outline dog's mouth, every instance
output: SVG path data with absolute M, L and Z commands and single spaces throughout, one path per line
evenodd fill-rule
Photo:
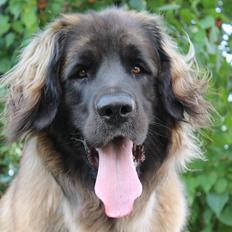
M 95 184 L 95 192 L 97 196 L 103 203 L 105 207 L 105 212 L 108 217 L 118 218 L 123 217 L 130 214 L 133 209 L 133 205 L 135 200 L 141 195 L 142 191 L 142 185 L 139 179 L 138 174 L 136 170 L 137 166 L 145 160 L 144 147 L 143 145 L 137 145 L 133 143 L 130 139 L 123 137 L 117 137 L 112 140 L 107 144 L 97 148 L 92 147 L 87 144 L 87 153 L 88 161 L 92 167 L 97 170 L 97 176 Z
M 136 145 L 134 142 L 133 145 L 132 151 L 134 164 L 136 167 L 138 166 L 145 161 L 145 156 L 144 147 L 143 143 L 142 145 Z M 87 156 L 88 161 L 92 168 L 97 169 L 98 169 L 99 161 L 99 155 L 97 149 L 96 149 L 88 144 L 86 144 Z M 117 141 L 117 140 L 120 141 L 120 139 L 124 139 L 122 137 L 118 137 L 112 140 L 113 143 Z

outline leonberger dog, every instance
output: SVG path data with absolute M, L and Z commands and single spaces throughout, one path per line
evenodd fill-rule
M 188 161 L 201 155 L 198 142 L 194 135 L 194 131 L 203 126 L 207 117 L 208 105 L 202 94 L 207 82 L 199 77 L 192 47 L 187 55 L 181 55 L 164 29 L 161 18 L 157 16 L 114 8 L 110 8 L 99 12 L 89 12 L 85 14 L 72 14 L 64 15 L 50 24 L 44 31 L 37 34 L 23 51 L 19 63 L 5 75 L 2 82 L 8 89 L 6 108 L 6 131 L 10 142 L 22 138 L 25 143 L 19 171 L 1 201 L 0 212 L 0 232 L 6 232 L 179 232 L 184 230 L 188 213 L 184 190 L 178 174 Z

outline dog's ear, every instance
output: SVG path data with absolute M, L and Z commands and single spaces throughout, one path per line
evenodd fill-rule
M 158 86 L 157 86 L 160 97 L 163 104 L 168 114 L 175 119 L 179 121 L 184 119 L 184 107 L 174 94 L 172 86 L 171 66 L 170 62 L 170 58 L 163 51 L 159 51 L 159 55 L 162 52 L 162 55 L 160 55 L 160 67 L 159 74 L 157 78 Z
M 197 126 L 203 126 L 206 121 L 208 121 L 208 113 L 211 109 L 210 105 L 204 98 L 205 92 L 208 83 L 207 79 L 199 75 L 199 70 L 196 63 L 194 49 L 190 41 L 190 48 L 188 54 L 185 56 L 180 54 L 177 50 L 177 46 L 168 36 L 163 30 L 162 19 L 159 17 L 152 17 L 148 20 L 143 20 L 148 22 L 145 26 L 154 45 L 155 52 L 159 59 L 158 90 L 163 104 L 166 110 L 174 119 L 187 121 Z
M 190 122 L 193 126 L 198 127 L 202 127 L 206 124 L 210 122 L 209 113 L 212 109 L 211 105 L 205 98 L 205 93 L 207 89 L 208 85 L 208 79 L 207 73 L 200 72 L 195 58 L 195 54 L 193 46 L 189 40 L 190 47 L 189 51 L 187 55 L 183 55 L 178 52 L 176 46 L 169 38 L 164 36 L 165 41 L 163 44 L 163 48 L 170 58 L 170 71 L 172 90 L 174 95 L 177 100 L 183 107 L 185 114 L 185 121 Z
M 57 111 L 60 101 L 61 96 L 60 75 L 60 71 L 62 60 L 62 56 L 65 33 L 62 26 L 58 27 L 58 22 L 51 24 L 44 32 L 37 35 L 24 50 L 22 54 L 19 62 L 3 79 L 3 83 L 8 86 L 9 93 L 6 105 L 7 134 L 10 141 L 14 141 L 21 136 L 31 132 L 38 132 L 48 127 L 56 116 Z
M 162 27 L 159 23 L 161 22 L 161 18 L 157 17 L 150 17 L 148 22 L 145 26 L 148 32 L 148 34 L 152 42 L 154 50 L 154 54 L 156 54 L 156 63 L 158 63 L 158 75 L 156 79 L 156 89 L 158 89 L 158 93 L 160 98 L 167 113 L 173 118 L 179 121 L 184 119 L 184 108 L 180 101 L 178 100 L 173 91 L 172 84 L 171 61 L 172 58 L 169 55 L 164 49 L 163 47 L 165 43 L 164 33 L 162 31 Z
M 53 43 L 53 49 L 49 55 L 48 65 L 45 72 L 45 80 L 44 84 L 39 101 L 35 109 L 34 114 L 31 119 L 32 125 L 33 130 L 39 131 L 49 126 L 55 117 L 58 109 L 62 92 L 60 84 L 60 79 L 62 60 L 65 32 L 61 30 L 55 36 Z

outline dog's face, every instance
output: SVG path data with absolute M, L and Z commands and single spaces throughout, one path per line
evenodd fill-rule
M 169 56 L 162 51 L 161 42 L 162 39 L 159 30 L 153 25 L 147 25 L 134 18 L 119 17 L 116 13 L 115 15 L 95 15 L 87 20 L 81 19 L 84 23 L 79 25 L 66 35 L 67 38 L 65 42 L 63 55 L 64 63 L 61 72 L 62 103 L 61 114 L 67 111 L 69 122 L 71 127 L 78 130 L 89 145 L 95 148 L 105 145 L 115 138 L 120 137 L 126 137 L 133 141 L 135 145 L 142 145 L 147 137 L 149 126 L 157 121 L 154 116 L 160 114 L 160 112 L 155 112 L 163 103 L 163 114 L 165 110 L 165 117 L 168 118 L 170 111 L 173 118 L 178 119 L 182 119 L 182 107 L 175 98 L 172 92 L 171 86 Z M 161 80 L 161 76 L 163 71 L 166 72 L 165 79 Z M 153 37 L 157 36 L 158 40 L 156 45 Z M 167 70 L 161 70 L 163 63 Z M 145 28 L 149 26 L 153 26 L 153 30 Z
M 103 21 L 101 25 L 95 25 L 91 22 L 83 27 L 87 33 L 79 32 L 83 37 L 84 45 L 78 34 L 68 41 L 69 46 L 66 52 L 67 56 L 64 68 L 64 76 L 62 81 L 64 97 L 64 105 L 69 111 L 72 128 L 78 129 L 81 133 L 83 137 L 90 146 L 97 148 L 107 144 L 116 137 L 127 137 L 138 145 L 142 144 L 147 136 L 148 126 L 153 119 L 153 106 L 155 101 L 154 84 L 154 77 L 158 74 L 157 65 L 150 57 L 149 50 L 146 46 L 142 46 L 142 36 L 133 36 L 126 31 L 127 27 L 121 26 L 119 31 L 115 30 L 113 26 L 116 22 L 110 22 Z M 90 33 L 94 26 L 96 31 L 100 31 L 100 33 Z M 77 48 L 78 42 L 82 44 L 80 50 Z M 101 29 L 107 27 L 107 29 Z
M 45 132 L 52 143 L 55 150 L 59 152 L 63 171 L 74 178 L 77 174 L 88 189 L 95 185 L 95 193 L 104 203 L 107 216 L 116 217 L 124 216 L 131 212 L 134 200 L 141 194 L 143 184 L 149 173 L 154 173 L 167 157 L 173 130 L 183 118 L 184 110 L 189 113 L 195 113 L 195 104 L 174 94 L 172 85 L 172 64 L 170 55 L 165 51 L 165 42 L 160 27 L 154 19 L 140 14 L 116 10 L 109 10 L 99 14 L 92 13 L 86 15 L 70 16 L 57 22 L 48 33 L 51 37 L 49 42 L 37 42 L 32 47 L 36 57 L 31 68 L 37 68 L 34 74 L 43 73 L 42 85 L 33 88 L 36 100 L 32 103 L 33 93 L 28 94 L 27 90 L 17 89 L 17 96 L 9 101 L 9 109 L 14 111 L 15 118 L 10 126 L 14 138 L 28 131 L 35 133 Z M 47 48 L 49 51 L 48 60 L 41 61 L 42 52 L 46 52 Z M 25 75 L 34 73 L 27 68 L 20 70 Z M 24 60 L 34 56 L 27 51 Z M 39 43 L 45 43 L 39 50 Z M 25 110 L 21 110 L 23 103 Z
M 113 185 L 117 187 L 117 180 L 112 180 L 121 174 L 121 178 L 130 179 L 133 191 L 125 190 L 126 194 L 132 195 L 132 201 L 141 194 L 141 185 L 136 172 L 140 172 L 147 152 L 148 142 L 160 147 L 155 149 L 160 151 L 159 157 L 166 156 L 170 132 L 161 126 L 174 127 L 174 121 L 182 117 L 182 106 L 175 98 L 171 90 L 169 71 L 169 59 L 162 49 L 160 42 L 162 39 L 159 31 L 149 29 L 147 25 L 133 18 L 119 17 L 115 14 L 113 15 L 94 15 L 86 20 L 82 19 L 83 23 L 67 33 L 62 55 L 63 63 L 60 68 L 60 83 L 62 91 L 62 97 L 58 112 L 51 127 L 57 134 L 62 134 L 64 130 L 69 131 L 67 137 L 70 144 L 74 144 L 72 149 L 77 157 L 81 153 L 87 157 L 85 165 L 97 173 L 97 179 L 92 175 L 96 193 L 105 204 L 107 215 L 114 217 L 128 214 L 130 206 L 120 212 L 120 210 L 111 209 L 114 201 L 107 195 L 112 195 L 113 190 L 104 191 L 102 186 Z M 150 133 L 157 133 L 159 141 L 165 144 L 161 145 L 155 142 L 154 135 L 148 135 L 152 127 L 158 130 Z M 121 171 L 114 171 L 112 165 L 120 165 Z M 80 145 L 80 139 L 84 150 L 76 149 L 75 143 Z M 118 198 L 125 198 L 118 189 L 118 197 L 115 201 L 120 201 Z M 128 156 L 127 160 L 119 161 L 120 157 Z M 120 188 L 128 189 L 121 182 Z M 154 39 L 155 33 L 158 38 L 158 43 Z M 62 124 L 66 128 L 60 129 Z M 104 159 L 105 154 L 109 160 Z M 132 162 L 135 167 L 130 167 Z M 161 125 L 159 130 L 157 125 Z M 161 135 L 165 138 L 160 139 Z M 168 103 L 163 99 L 167 99 Z

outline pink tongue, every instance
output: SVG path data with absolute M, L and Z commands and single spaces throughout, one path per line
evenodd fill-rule
M 142 186 L 139 180 L 133 160 L 132 150 L 133 144 L 131 140 L 125 139 L 115 144 L 111 143 L 101 148 L 97 149 L 99 156 L 99 164 L 97 177 L 95 185 L 95 192 L 99 199 L 101 199 L 104 204 L 105 208 L 105 212 L 108 217 L 117 218 L 125 216 L 131 213 L 135 199 L 141 195 L 142 191 Z

